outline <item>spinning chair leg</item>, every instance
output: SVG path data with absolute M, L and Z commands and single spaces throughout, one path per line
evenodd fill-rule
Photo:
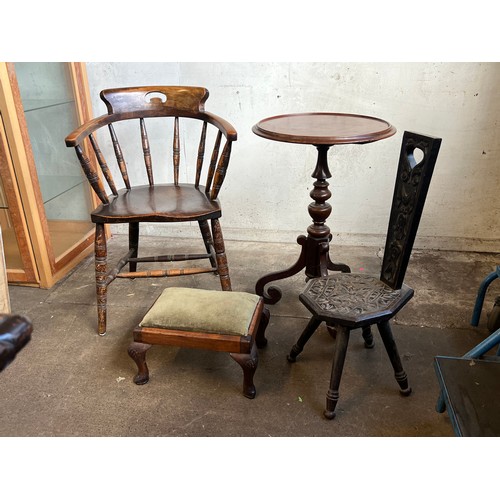
M 254 343 L 250 353 L 243 354 L 241 353 L 230 353 L 230 356 L 241 366 L 244 375 L 243 386 L 243 395 L 248 398 L 251 399 L 255 398 L 256 390 L 253 382 L 253 378 L 258 365 L 258 353 L 256 343 Z
M 373 335 L 371 331 L 371 327 L 369 324 L 368 326 L 362 327 L 362 335 L 365 342 L 364 341 L 365 348 L 370 349 L 374 347 L 374 342 Z
M 107 291 L 107 247 L 104 224 L 96 223 L 95 240 L 95 265 L 96 287 L 97 308 L 98 320 L 98 334 L 102 336 L 106 334 L 106 327 Z
M 140 385 L 146 384 L 149 380 L 149 371 L 146 362 L 146 352 L 151 348 L 151 344 L 140 343 L 136 342 L 132 342 L 128 348 L 128 353 L 130 357 L 134 360 L 138 368 L 138 373 L 133 380 L 135 384 Z
M 343 326 L 337 326 L 337 334 L 330 382 L 330 386 L 326 398 L 326 408 L 324 412 L 325 417 L 330 420 L 334 418 L 336 405 L 339 399 L 339 388 L 348 345 L 350 332 L 349 329 Z
M 297 356 L 301 353 L 305 345 L 319 326 L 322 321 L 313 316 L 306 327 L 294 346 L 292 348 L 290 352 L 287 357 L 287 360 L 292 363 L 296 361 Z
M 212 219 L 211 222 L 214 242 L 214 246 L 216 253 L 217 268 L 221 285 L 222 291 L 231 291 L 231 283 L 229 275 L 228 265 L 227 260 L 222 232 L 219 221 L 218 219 Z
M 394 370 L 395 378 L 399 385 L 401 394 L 407 396 L 412 392 L 411 388 L 408 383 L 407 375 L 404 370 L 402 364 L 392 332 L 391 327 L 388 321 L 383 321 L 385 322 L 378 323 L 377 326 Z
M 212 267 L 216 269 L 217 267 L 217 263 L 215 258 L 213 254 L 214 249 L 214 245 L 213 241 L 208 222 L 206 219 L 198 221 L 200 229 L 205 246 L 207 253 L 210 254 L 210 262 Z

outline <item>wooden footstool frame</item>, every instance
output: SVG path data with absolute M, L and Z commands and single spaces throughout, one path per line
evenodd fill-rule
M 210 333 L 202 331 L 198 331 L 194 328 L 185 330 L 140 325 L 133 330 L 133 340 L 128 349 L 128 354 L 136 363 L 138 372 L 134 379 L 134 383 L 141 385 L 149 382 L 149 371 L 146 361 L 146 352 L 154 345 L 165 345 L 209 350 L 229 353 L 232 358 L 240 365 L 243 371 L 243 395 L 248 398 L 253 399 L 256 394 L 253 378 L 258 365 L 258 348 L 264 347 L 267 343 L 265 336 L 265 331 L 269 321 L 270 314 L 268 309 L 264 307 L 264 302 L 261 296 L 256 305 L 249 323 L 247 335 L 235 335 L 224 333 Z M 220 291 L 214 291 L 214 294 L 230 294 L 238 292 Z M 156 302 L 150 309 L 150 312 L 155 306 Z

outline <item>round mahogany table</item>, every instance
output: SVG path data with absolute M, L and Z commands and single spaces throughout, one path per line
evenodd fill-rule
M 266 118 L 258 122 L 252 129 L 255 134 L 264 138 L 276 141 L 312 145 L 316 147 L 318 152 L 318 159 L 312 176 L 316 181 L 310 195 L 313 201 L 307 208 L 313 222 L 307 229 L 307 235 L 298 236 L 297 243 L 302 246 L 300 255 L 296 263 L 287 269 L 266 275 L 257 281 L 255 289 L 257 294 L 264 297 L 265 304 L 274 304 L 280 300 L 282 295 L 278 287 L 270 286 L 266 293 L 263 288 L 270 282 L 286 278 L 296 274 L 305 268 L 306 279 L 328 275 L 328 270 L 350 272 L 349 266 L 332 262 L 329 255 L 330 229 L 325 223 L 331 212 L 331 206 L 327 201 L 331 196 L 327 179 L 331 177 L 327 161 L 327 152 L 331 146 L 346 144 L 363 144 L 373 142 L 393 136 L 396 132 L 395 128 L 386 121 L 371 116 L 337 113 L 302 113 L 282 115 Z

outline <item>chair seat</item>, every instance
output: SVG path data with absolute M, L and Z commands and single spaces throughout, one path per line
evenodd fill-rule
M 118 191 L 118 196 L 114 197 L 108 205 L 102 204 L 91 213 L 91 220 L 95 223 L 152 222 L 164 222 L 191 221 L 217 218 L 221 217 L 221 208 L 218 200 L 210 201 L 204 191 L 204 185 L 197 188 L 191 184 L 159 184 L 154 186 L 144 185 Z
M 346 273 L 340 273 L 319 278 L 311 279 L 304 291 L 299 297 L 303 304 L 322 321 L 331 322 L 351 328 L 357 328 L 390 318 L 410 300 L 414 293 L 412 289 L 404 284 L 400 289 L 394 290 L 374 276 L 364 274 Z

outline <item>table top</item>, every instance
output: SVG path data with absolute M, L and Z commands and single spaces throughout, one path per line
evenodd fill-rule
M 386 121 L 375 117 L 362 115 L 339 113 L 300 113 L 275 116 L 263 119 L 256 124 L 252 129 L 255 134 L 271 140 L 303 144 L 324 145 L 349 144 L 360 144 L 373 142 L 390 137 L 396 133 L 396 128 Z
M 499 360 L 475 359 L 470 359 L 442 356 L 435 356 L 435 362 L 436 370 L 441 388 L 444 392 L 447 405 L 447 410 L 456 435 L 460 436 L 479 437 L 483 436 L 496 437 L 500 436 L 500 400 L 498 396 L 500 389 L 500 364 Z

